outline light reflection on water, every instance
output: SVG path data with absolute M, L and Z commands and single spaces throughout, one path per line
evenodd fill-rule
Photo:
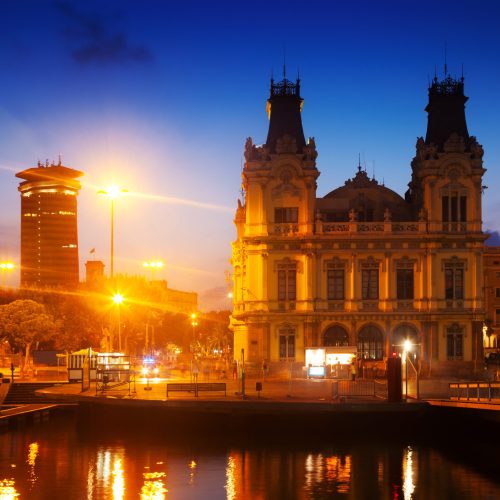
M 416 445 L 350 443 L 295 447 L 256 445 L 246 446 L 204 445 L 192 442 L 177 444 L 159 440 L 147 443 L 132 439 L 108 442 L 93 440 L 90 434 L 79 435 L 72 424 L 50 422 L 41 426 L 0 434 L 0 500 L 31 499 L 140 499 L 162 500 L 169 499 L 258 499 L 357 498 L 413 500 L 421 498 L 500 498 L 500 486 L 495 480 L 463 464 L 455 463 L 437 450 Z

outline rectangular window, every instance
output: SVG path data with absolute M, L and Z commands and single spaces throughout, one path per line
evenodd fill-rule
M 284 360 L 287 359 L 295 359 L 295 333 L 280 333 L 279 340 L 279 345 L 280 359 Z
M 296 300 L 296 269 L 288 269 L 278 269 L 278 300 L 282 301 L 289 300 Z
M 457 192 L 453 192 L 451 196 L 442 196 L 442 222 L 466 222 L 467 218 L 467 196 L 460 196 Z
M 414 276 L 413 269 L 397 269 L 397 300 L 410 300 L 414 298 Z
M 461 196 L 460 199 L 460 221 L 462 222 L 466 222 L 467 220 L 467 200 L 466 196 Z
M 458 210 L 457 201 L 457 197 L 456 195 L 451 197 L 451 221 L 454 222 L 458 221 Z
M 362 269 L 362 300 L 374 300 L 378 299 L 379 289 L 379 274 L 378 269 Z
M 327 296 L 328 300 L 344 300 L 344 286 L 345 280 L 344 273 L 344 269 L 331 269 L 327 271 Z
M 449 220 L 449 213 L 448 209 L 449 201 L 449 197 L 447 196 L 443 196 L 442 199 L 442 221 L 444 222 L 448 222 Z
M 500 288 L 495 288 L 495 296 L 496 298 L 500 298 Z
M 275 223 L 298 223 L 298 207 L 281 207 L 279 208 L 275 208 Z
M 459 360 L 463 359 L 463 334 L 459 333 L 447 333 L 447 360 Z
M 451 266 L 445 268 L 445 298 L 451 300 L 455 299 L 458 300 L 462 300 L 464 295 L 464 271 L 462 267 L 457 267 Z
M 500 323 L 500 309 L 496 309 L 495 312 L 495 326 L 498 326 Z

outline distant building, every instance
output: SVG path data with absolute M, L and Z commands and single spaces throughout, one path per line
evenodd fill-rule
M 168 288 L 166 280 L 164 281 L 165 289 L 165 301 L 168 306 L 169 310 L 177 312 L 182 313 L 190 314 L 197 311 L 198 307 L 198 296 L 196 292 L 190 292 L 177 290 Z
M 21 286 L 36 287 L 57 287 L 72 288 L 78 285 L 79 275 L 77 219 L 77 194 L 81 187 L 80 183 L 77 179 L 82 176 L 82 172 L 66 167 L 60 163 L 56 165 L 52 164 L 41 165 L 17 173 L 16 177 L 23 179 L 18 188 L 21 194 Z
M 301 119 L 302 100 L 299 81 L 271 82 L 268 104 L 269 128 L 266 143 L 257 147 L 248 137 L 245 147 L 245 161 L 242 173 L 244 198 L 238 204 L 235 219 L 237 238 L 232 247 L 234 309 L 231 320 L 235 357 L 244 349 L 245 361 L 259 363 L 267 362 L 284 367 L 309 364 L 306 351 L 322 347 L 322 364 L 354 355 L 366 369 L 379 369 L 393 352 L 402 352 L 404 340 L 409 340 L 422 374 L 463 374 L 476 368 L 483 355 L 482 334 L 485 316 L 482 257 L 486 236 L 482 230 L 482 204 L 483 147 L 467 131 L 463 79 L 457 80 L 446 74 L 443 80 L 434 79 L 429 88 L 427 134 L 416 141 L 416 154 L 411 163 L 409 189 L 403 197 L 371 178 L 359 164 L 353 177 L 320 199 L 316 193 L 319 171 L 316 166 L 317 151 L 314 139 L 305 140 Z
M 90 260 L 85 263 L 86 272 L 86 276 L 85 281 L 90 284 L 101 283 L 104 279 L 104 270 L 105 266 L 103 262 L 99 260 Z

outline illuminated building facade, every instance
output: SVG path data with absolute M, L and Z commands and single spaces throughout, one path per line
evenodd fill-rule
M 482 259 L 485 235 L 482 231 L 482 207 L 483 148 L 467 131 L 463 79 L 457 80 L 446 74 L 443 80 L 434 79 L 429 89 L 427 134 L 416 141 L 416 154 L 411 163 L 409 189 L 403 197 L 371 178 L 359 165 L 353 177 L 320 199 L 316 194 L 318 171 L 316 164 L 317 153 L 314 139 L 305 140 L 301 119 L 300 81 L 271 82 L 268 102 L 269 128 L 266 144 L 257 147 L 248 137 L 245 147 L 245 162 L 242 174 L 244 199 L 238 203 L 235 219 L 237 237 L 232 246 L 234 308 L 231 323 L 234 334 L 235 358 L 239 359 L 242 348 L 248 363 L 269 363 L 273 366 L 304 366 L 307 348 L 324 347 L 331 352 L 354 352 L 364 368 L 383 369 L 386 358 L 401 350 L 405 339 L 411 340 L 422 374 L 462 373 L 473 368 L 482 357 L 482 329 L 485 316 Z
M 82 176 L 82 172 L 63 166 L 60 161 L 57 165 L 47 163 L 45 166 L 39 163 L 37 167 L 28 169 L 16 174 L 18 178 L 23 179 L 18 188 L 21 194 L 21 286 L 38 287 L 55 287 L 72 288 L 78 285 L 79 275 L 77 218 L 77 195 L 81 186 L 78 178 Z
M 491 351 L 497 351 L 500 347 L 500 247 L 490 247 L 486 246 L 484 254 L 485 297 L 486 316 L 485 327 L 483 330 L 483 344 L 486 352 Z

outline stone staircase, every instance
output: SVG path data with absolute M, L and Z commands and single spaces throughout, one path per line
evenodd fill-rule
M 42 397 L 36 395 L 35 391 L 56 385 L 53 383 L 27 383 L 22 382 L 11 384 L 3 404 L 4 405 L 39 404 L 42 403 L 61 403 L 61 400 L 55 398 L 53 399 L 44 396 Z

